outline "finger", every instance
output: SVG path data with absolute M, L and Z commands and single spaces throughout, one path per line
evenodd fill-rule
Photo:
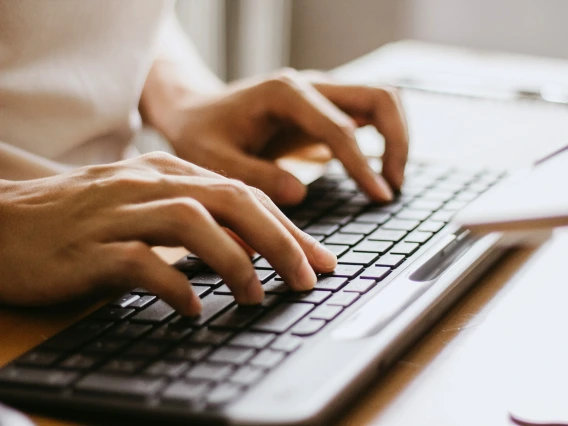
M 292 289 L 303 290 L 311 289 L 315 283 L 316 279 L 313 269 L 299 244 L 287 230 L 253 195 L 248 186 L 239 181 L 230 179 L 214 179 L 201 178 L 182 183 L 183 179 L 173 180 L 171 191 L 184 190 L 190 193 L 192 197 L 204 207 L 218 220 L 233 231 L 257 252 L 264 256 Z M 220 249 L 218 244 L 211 248 L 219 253 Z M 194 252 L 207 263 L 210 263 L 198 252 Z M 210 264 L 213 269 L 217 270 L 214 265 Z M 226 284 L 233 289 L 230 282 Z M 200 243 L 204 244 L 203 238 Z
M 409 143 L 407 123 L 401 101 L 396 89 L 387 87 L 355 86 L 349 86 L 330 83 L 319 83 L 315 86 L 323 95 L 340 108 L 355 118 L 359 125 L 373 124 L 385 139 L 385 150 L 383 156 L 383 167 L 382 174 L 393 188 L 399 190 L 403 182 L 405 165 L 408 157 Z
M 119 277 L 123 284 L 131 288 L 142 287 L 157 295 L 183 315 L 197 315 L 201 310 L 201 303 L 198 296 L 194 293 L 185 275 L 171 267 L 157 256 L 145 243 L 136 242 L 126 242 L 106 244 L 106 263 L 113 265 L 111 269 L 114 277 Z
M 230 287 L 237 302 L 241 304 L 256 304 L 262 302 L 264 291 L 252 265 L 250 258 L 240 245 L 232 239 L 213 218 L 202 204 L 192 198 L 174 198 L 127 206 L 119 209 L 113 217 L 113 221 L 108 226 L 110 236 L 127 240 L 141 240 L 151 245 L 176 246 L 183 246 L 196 255 L 219 274 L 225 283 Z
M 299 244 L 304 252 L 311 266 L 318 272 L 324 273 L 332 271 L 337 266 L 337 257 L 330 251 L 308 234 L 302 231 L 291 222 L 265 193 L 253 187 L 248 188 L 258 200 L 286 229 Z
M 247 184 L 258 188 L 265 192 L 279 204 L 284 205 L 292 205 L 297 204 L 302 201 L 306 194 L 306 188 L 296 177 L 271 162 L 250 156 L 237 150 L 226 150 L 219 154 L 217 160 L 221 162 L 227 174 L 246 183 Z
M 268 112 L 284 120 L 288 120 L 298 126 L 309 135 L 317 139 L 325 141 L 330 147 L 335 155 L 343 164 L 348 172 L 364 191 L 372 198 L 379 201 L 391 200 L 393 196 L 392 192 L 381 177 L 376 175 L 369 166 L 364 156 L 357 145 L 354 134 L 355 124 L 351 118 L 332 103 L 309 83 L 294 75 L 284 75 L 257 86 L 258 101 L 264 103 Z

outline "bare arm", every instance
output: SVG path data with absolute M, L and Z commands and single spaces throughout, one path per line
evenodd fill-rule
M 11 180 L 25 180 L 34 179 L 51 176 L 64 172 L 65 168 L 61 165 L 57 163 L 2 142 L 0 142 L 0 179 Z

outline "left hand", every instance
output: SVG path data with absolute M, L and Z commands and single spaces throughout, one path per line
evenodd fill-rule
M 316 82 L 313 75 L 287 70 L 266 79 L 253 79 L 228 86 L 226 90 L 212 95 L 191 95 L 176 106 L 163 130 L 172 143 L 177 155 L 195 164 L 240 180 L 263 191 L 279 204 L 296 204 L 302 200 L 306 191 L 304 185 L 292 175 L 278 167 L 266 158 L 273 151 L 282 149 L 281 144 L 287 144 L 295 137 L 326 144 L 365 193 L 376 201 L 391 201 L 394 190 L 399 190 L 402 183 L 408 151 L 408 137 L 404 114 L 396 91 L 392 88 L 336 84 L 320 76 Z M 369 167 L 355 140 L 356 126 L 374 125 L 385 138 L 382 175 L 378 175 Z

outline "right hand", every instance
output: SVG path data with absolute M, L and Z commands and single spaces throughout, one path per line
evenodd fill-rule
M 258 190 L 163 153 L 153 153 L 131 160 L 106 165 L 85 167 L 54 177 L 18 182 L 0 181 L 0 303 L 33 306 L 53 304 L 112 287 L 126 290 L 137 287 L 143 287 L 156 294 L 184 315 L 197 315 L 202 306 L 185 275 L 168 265 L 151 250 L 151 245 L 183 246 L 198 256 L 219 274 L 232 291 L 239 304 L 255 304 L 262 301 L 264 293 L 247 252 L 224 227 L 228 228 L 253 249 L 265 257 L 293 290 L 313 289 L 316 279 L 314 272 L 328 272 L 334 269 L 337 260 L 333 254 L 290 222 L 265 194 Z

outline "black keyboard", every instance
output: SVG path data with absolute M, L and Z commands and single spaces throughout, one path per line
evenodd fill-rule
M 311 184 L 306 199 L 301 205 L 284 211 L 295 224 L 323 243 L 338 256 L 339 262 L 334 272 L 319 276 L 314 289 L 308 292 L 292 292 L 263 257 L 255 256 L 252 260 L 267 295 L 259 306 L 239 307 L 221 278 L 197 257 L 189 255 L 176 263 L 176 267 L 186 274 L 203 303 L 203 313 L 197 318 L 181 317 L 168 305 L 142 288 L 131 291 L 31 350 L 0 370 L 0 387 L 5 393 L 8 388 L 41 399 L 41 392 L 57 395 L 72 405 L 75 398 L 95 401 L 100 397 L 126 400 L 155 407 L 174 405 L 205 411 L 214 409 L 237 399 L 330 323 L 341 317 L 343 312 L 403 264 L 448 223 L 456 212 L 499 180 L 503 174 L 489 171 L 460 171 L 445 167 L 409 164 L 402 192 L 393 203 L 386 205 L 371 203 L 341 169 L 334 167 L 325 175 Z

